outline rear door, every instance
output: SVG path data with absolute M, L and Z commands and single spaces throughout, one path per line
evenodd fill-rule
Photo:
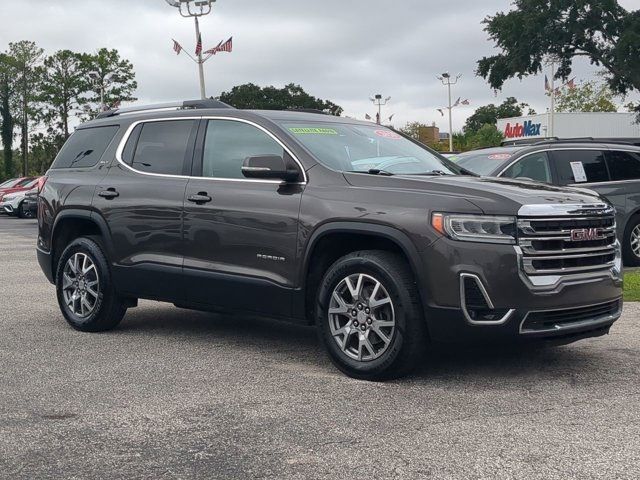
M 564 186 L 573 186 L 591 189 L 602 195 L 615 206 L 617 214 L 618 233 L 621 233 L 620 227 L 624 222 L 624 215 L 626 200 L 625 196 L 616 183 L 612 182 L 606 159 L 607 149 L 603 148 L 575 149 L 564 149 L 551 152 L 557 177 L 557 183 Z
M 290 155 L 285 146 L 265 129 L 255 124 L 238 119 L 210 119 L 203 123 L 199 142 L 202 146 L 195 154 L 193 175 L 187 186 L 185 198 L 185 254 L 184 269 L 187 298 L 190 303 L 214 306 L 240 311 L 253 311 L 269 315 L 290 316 L 294 284 L 299 210 L 304 183 L 285 183 L 278 180 L 251 180 L 242 176 L 241 167 L 247 157 L 259 155 Z
M 611 174 L 611 183 L 607 185 L 611 197 L 616 199 L 616 206 L 620 219 L 618 229 L 622 233 L 626 227 L 626 223 L 631 215 L 640 209 L 640 153 L 636 150 L 623 150 L 611 149 L 606 154 L 608 167 Z
M 94 205 L 97 213 L 102 215 L 110 230 L 113 243 L 112 263 L 115 280 L 120 290 L 133 296 L 173 301 L 182 301 L 182 266 L 183 260 L 182 223 L 184 195 L 190 170 L 199 119 L 174 119 L 141 121 L 130 126 L 128 135 L 116 154 L 116 161 L 112 164 L 108 173 L 96 190 Z

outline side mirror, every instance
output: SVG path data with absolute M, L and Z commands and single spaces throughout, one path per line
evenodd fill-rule
M 259 179 L 278 179 L 290 182 L 298 180 L 300 173 L 294 162 L 285 154 L 285 158 L 275 155 L 264 155 L 248 157 L 245 160 L 241 169 L 243 174 L 246 178 Z

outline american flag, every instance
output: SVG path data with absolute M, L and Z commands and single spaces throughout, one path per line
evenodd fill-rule
M 206 54 L 214 55 L 218 53 L 219 52 L 232 52 L 233 46 L 233 37 L 230 37 L 227 41 L 223 43 L 222 41 L 215 47 L 204 52 Z
M 470 105 L 470 101 L 467 99 L 466 99 L 462 101 L 461 104 L 466 106 L 469 105 Z
M 202 52 L 202 39 L 200 34 L 198 37 L 195 53 L 196 55 L 200 55 Z
M 174 38 L 173 40 L 173 44 L 174 42 L 173 49 L 179 56 L 183 48 L 182 47 Z

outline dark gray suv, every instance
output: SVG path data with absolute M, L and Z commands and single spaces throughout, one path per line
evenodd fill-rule
M 38 259 L 47 278 L 55 284 L 61 312 L 74 329 L 92 332 L 113 329 L 140 298 L 170 302 L 182 308 L 265 316 L 315 325 L 332 361 L 346 374 L 362 379 L 382 379 L 402 375 L 416 365 L 429 342 L 496 339 L 509 342 L 543 340 L 564 343 L 605 334 L 621 313 L 621 260 L 613 207 L 594 192 L 513 180 L 489 179 L 471 174 L 423 146 L 384 127 L 344 118 L 298 112 L 234 110 L 212 100 L 149 108 L 110 111 L 78 128 L 56 158 L 38 197 Z
M 623 247 L 624 263 L 630 266 L 640 266 L 640 147 L 621 143 L 603 143 L 583 141 L 548 141 L 529 146 L 492 148 L 469 152 L 455 156 L 454 160 L 457 165 L 481 175 L 509 178 L 528 179 L 549 184 L 587 188 L 595 191 L 608 199 L 616 207 L 617 232 Z

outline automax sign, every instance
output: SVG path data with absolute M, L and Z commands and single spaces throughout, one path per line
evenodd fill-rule
M 511 122 L 507 123 L 505 127 L 504 132 L 505 137 L 511 139 L 516 138 L 533 137 L 542 136 L 541 130 L 542 124 L 540 123 L 535 123 L 531 120 L 527 120 L 522 123 L 517 122 L 512 124 Z

